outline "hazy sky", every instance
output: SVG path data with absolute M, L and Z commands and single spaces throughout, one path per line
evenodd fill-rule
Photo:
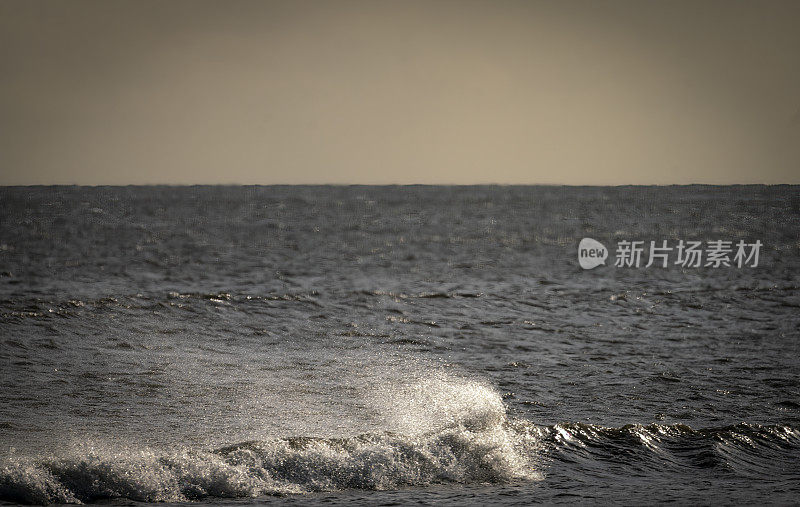
M 800 183 L 800 1 L 443 1 L 168 1 L 0 0 L 0 184 L 297 183 L 563 183 L 567 184 Z

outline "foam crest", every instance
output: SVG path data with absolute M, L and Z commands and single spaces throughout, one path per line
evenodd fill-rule
M 394 431 L 406 434 L 419 434 L 459 425 L 468 430 L 478 431 L 497 427 L 506 417 L 506 411 L 499 393 L 492 388 L 478 381 L 453 377 L 441 372 L 432 373 L 410 384 L 394 383 L 376 389 L 371 401 L 376 411 L 383 414 L 385 424 Z
M 383 390 L 373 399 L 394 422 L 392 430 L 346 438 L 296 437 L 246 442 L 213 450 L 184 450 L 163 452 L 135 447 L 83 446 L 64 455 L 32 458 L 9 457 L 0 463 L 0 499 L 28 503 L 72 503 L 118 498 L 149 502 L 194 500 L 209 497 L 249 497 L 347 489 L 379 490 L 447 483 L 498 483 L 539 477 L 532 459 L 536 439 L 531 435 L 515 430 L 507 420 L 501 398 L 495 391 L 479 383 L 443 377 Z

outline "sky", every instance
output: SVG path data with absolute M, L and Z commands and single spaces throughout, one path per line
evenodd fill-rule
M 800 183 L 800 1 L 671 1 L 351 0 L 298 1 L 0 0 L 0 185 L 55 184 L 564 184 L 570 185 Z

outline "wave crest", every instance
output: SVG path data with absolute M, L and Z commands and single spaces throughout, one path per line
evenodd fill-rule
M 76 503 L 114 498 L 151 502 L 193 500 L 208 497 L 249 497 L 350 489 L 380 490 L 448 483 L 500 483 L 514 480 L 539 478 L 532 456 L 536 440 L 533 435 L 515 430 L 506 418 L 501 399 L 496 392 L 476 384 L 468 384 L 460 389 L 445 383 L 430 391 L 433 384 L 411 388 L 405 405 L 397 401 L 395 414 L 407 414 L 394 425 L 405 432 L 391 431 L 345 438 L 298 437 L 246 442 L 209 451 L 187 450 L 164 452 L 127 447 L 89 448 L 58 457 L 30 458 L 11 456 L 0 465 L 0 499 L 26 503 Z M 440 400 L 438 405 L 411 416 L 434 399 Z

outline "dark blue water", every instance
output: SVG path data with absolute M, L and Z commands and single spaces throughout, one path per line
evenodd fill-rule
M 800 496 L 800 187 L 323 187 L 0 187 L 0 501 L 33 503 L 98 501 L 326 504 L 583 502 L 588 503 L 792 503 Z M 650 241 L 762 242 L 758 266 L 682 267 L 644 267 Z M 583 271 L 577 261 L 578 242 L 589 236 L 612 250 L 605 266 Z M 614 249 L 621 240 L 645 241 L 643 267 L 614 267 Z

